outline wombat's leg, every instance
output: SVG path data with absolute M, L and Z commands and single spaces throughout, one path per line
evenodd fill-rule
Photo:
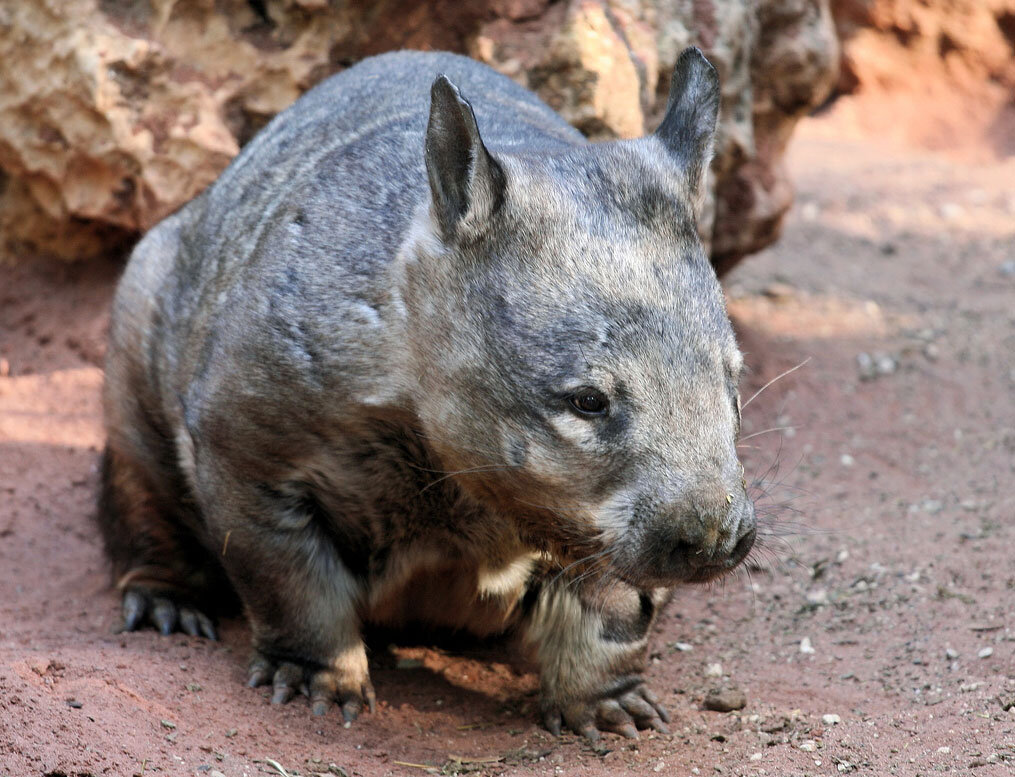
M 143 471 L 128 457 L 107 444 L 102 461 L 102 481 L 98 520 L 108 555 L 112 562 L 117 588 L 123 592 L 123 630 L 132 631 L 148 622 L 165 635 L 179 629 L 191 635 L 217 639 L 214 623 L 200 603 L 208 597 L 209 577 L 201 562 L 206 556 L 180 522 L 160 509 Z
M 308 500 L 284 494 L 265 486 L 256 487 L 218 479 L 225 488 L 217 493 L 209 522 L 221 537 L 222 561 L 244 605 L 252 627 L 254 648 L 248 684 L 253 687 L 271 683 L 273 690 L 272 702 L 281 705 L 301 691 L 309 696 L 313 713 L 323 715 L 334 700 L 338 702 L 347 723 L 357 717 L 365 704 L 373 712 L 376 704 L 356 607 L 361 595 L 361 582 L 349 570 L 339 553 L 348 547 L 337 526 Z
M 636 738 L 638 729 L 651 728 L 667 734 L 668 714 L 645 684 L 641 674 L 645 665 L 648 634 L 657 612 L 667 601 L 670 592 L 660 589 L 653 593 L 643 593 L 623 583 L 612 582 L 597 590 L 596 585 L 547 574 L 543 579 L 534 579 L 527 595 L 529 605 L 523 625 L 525 639 L 534 649 L 540 669 L 541 707 L 545 724 L 552 733 L 560 734 L 562 724 L 592 740 L 598 739 L 600 729 Z

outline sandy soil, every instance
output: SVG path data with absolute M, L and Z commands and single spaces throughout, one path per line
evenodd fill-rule
M 273 774 L 407 775 L 424 773 L 758 775 L 1012 773 L 1015 768 L 1015 217 L 1015 160 L 982 164 L 835 138 L 826 123 L 805 123 L 788 160 L 801 194 L 779 246 L 747 262 L 728 279 L 729 302 L 752 370 L 744 397 L 794 365 L 806 364 L 766 390 L 746 408 L 744 454 L 748 469 L 764 482 L 757 487 L 767 535 L 749 566 L 723 584 L 682 590 L 656 630 L 649 680 L 673 713 L 673 736 L 645 735 L 635 743 L 608 735 L 597 748 L 568 735 L 556 741 L 536 724 L 535 679 L 494 648 L 455 654 L 432 648 L 374 649 L 373 678 L 382 703 L 378 712 L 343 730 L 338 714 L 314 719 L 301 699 L 281 709 L 243 684 L 249 634 L 243 621 L 226 621 L 218 644 L 180 635 L 113 634 L 118 610 L 91 521 L 101 436 L 99 394 L 106 310 L 118 269 L 115 264 L 70 268 L 28 263 L 0 271 L 0 773 L 7 775 Z M 703 711 L 702 698 L 714 686 L 745 691 L 747 707 L 731 714 Z

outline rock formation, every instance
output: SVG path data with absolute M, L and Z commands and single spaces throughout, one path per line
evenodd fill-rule
M 150 227 L 212 182 L 245 142 L 269 119 L 316 82 L 363 57 L 394 48 L 441 48 L 467 52 L 532 88 L 591 138 L 632 137 L 652 129 L 664 105 L 670 71 L 681 49 L 692 43 L 702 48 L 718 68 L 724 84 L 720 136 L 702 228 L 720 272 L 774 240 L 792 194 L 780 161 L 796 120 L 824 98 L 836 77 L 839 54 L 827 0 L 440 0 L 38 0 L 15 2 L 0 2 L 0 232 L 9 247 L 76 258 L 91 256 Z
M 842 41 L 842 66 L 837 88 L 840 94 L 858 94 L 858 99 L 836 108 L 849 113 L 842 125 L 854 124 L 870 135 L 945 150 L 975 151 L 980 156 L 1015 154 L 1015 0 L 832 0 L 832 10 Z

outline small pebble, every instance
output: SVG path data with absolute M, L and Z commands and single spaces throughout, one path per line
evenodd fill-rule
M 937 752 L 941 754 L 950 754 L 951 750 L 952 749 L 948 746 L 942 746 L 937 749 Z
M 762 760 L 763 756 L 762 752 L 757 752 L 750 755 L 749 758 L 750 761 L 758 761 Z
M 799 651 L 804 654 L 814 654 L 815 650 L 809 637 L 805 637 L 800 640 L 799 646 Z
M 993 655 L 993 647 L 986 647 L 981 649 L 978 653 L 978 657 L 982 659 L 986 659 Z
M 828 593 L 826 589 L 816 589 L 818 590 L 807 592 L 806 599 L 808 603 L 817 606 L 827 605 L 829 601 Z
M 959 655 L 958 652 L 953 649 L 949 647 L 945 649 L 945 657 L 950 660 L 958 659 Z
M 721 663 L 711 663 L 706 666 L 704 673 L 705 677 L 721 677 L 723 674 L 723 669 Z
M 675 642 L 673 645 L 674 649 L 681 652 L 685 652 L 693 650 L 693 645 L 683 642 Z
M 847 467 L 851 467 L 855 464 L 855 460 L 853 456 L 849 454 L 843 454 L 840 458 L 840 462 L 843 466 Z
M 812 752 L 816 751 L 817 747 L 816 741 L 812 740 L 805 740 L 798 745 L 798 747 L 801 751 L 808 752 Z
M 657 773 L 662 772 L 665 767 L 665 762 L 661 760 L 653 767 L 653 771 Z
M 893 374 L 896 370 L 898 366 L 898 362 L 896 358 L 887 354 L 880 354 L 875 357 L 875 365 L 877 373 L 880 376 Z
M 822 716 L 822 721 L 825 726 L 830 726 L 838 724 L 841 722 L 840 716 L 836 714 L 826 714 Z
M 703 702 L 703 707 L 708 710 L 723 712 L 727 712 L 742 709 L 746 706 L 747 701 L 745 693 L 741 690 L 732 688 L 730 689 L 713 689 L 706 696 Z
M 861 352 L 856 358 L 859 376 L 863 380 L 870 380 L 877 376 L 873 358 L 867 352 Z
M 80 709 L 83 707 L 83 703 L 77 700 L 67 700 L 67 705 L 72 708 L 76 709 Z
M 897 358 L 889 354 L 881 353 L 870 354 L 862 351 L 856 358 L 859 376 L 861 380 L 870 380 L 895 373 L 899 363 Z

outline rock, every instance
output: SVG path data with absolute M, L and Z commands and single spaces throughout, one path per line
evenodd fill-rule
M 829 604 L 829 596 L 826 589 L 817 589 L 806 594 L 806 600 L 808 604 L 817 607 L 824 606 Z
M 721 663 L 710 663 L 705 668 L 704 673 L 705 677 L 715 678 L 723 676 L 723 669 Z
M 760 726 L 760 730 L 771 735 L 777 732 L 782 731 L 788 728 L 790 724 L 790 718 L 785 715 L 778 715 L 764 721 Z
M 838 724 L 842 721 L 838 714 L 824 714 L 822 717 L 822 723 L 826 726 L 830 726 Z
M 1015 0 L 831 0 L 831 8 L 842 45 L 842 60 L 837 92 L 869 99 L 868 107 L 854 105 L 849 108 L 864 116 L 866 129 L 903 141 L 953 149 L 960 141 L 981 149 L 993 145 L 1004 154 L 1010 153 L 1010 144 L 996 141 L 997 124 L 1015 89 L 1015 59 L 1012 55 Z M 948 220 L 963 217 L 955 203 L 945 203 L 940 214 Z
M 798 745 L 798 749 L 805 752 L 815 752 L 817 748 L 817 744 L 815 740 L 804 740 Z
M 875 358 L 875 363 L 877 374 L 881 376 L 893 374 L 897 370 L 898 364 L 898 359 L 890 354 L 878 354 Z
M 261 5 L 238 0 L 216 2 L 76 0 L 36 0 L 0 6 L 0 57 L 19 66 L 0 69 L 0 229 L 6 247 L 17 253 L 42 252 L 73 259 L 92 256 L 125 244 L 205 188 L 261 126 L 319 80 L 368 55 L 401 47 L 448 49 L 469 53 L 534 89 L 570 121 L 594 138 L 631 137 L 654 128 L 664 107 L 670 72 L 683 47 L 700 45 L 722 75 L 722 114 L 716 152 L 700 226 L 720 273 L 774 240 L 792 195 L 781 160 L 796 121 L 824 99 L 833 82 L 840 54 L 826 0 L 702 0 L 687 4 L 663 0 L 490 0 L 474 3 L 379 4 L 292 0 Z
M 876 376 L 876 369 L 873 358 L 866 352 L 860 352 L 856 358 L 858 373 L 861 380 L 873 380 Z
M 703 708 L 709 710 L 721 712 L 727 712 L 742 709 L 746 706 L 747 701 L 745 693 L 739 689 L 731 688 L 729 689 L 713 689 L 708 693 L 703 701 Z
M 799 651 L 804 654 L 814 654 L 815 650 L 809 637 L 803 637 L 799 644 Z
M 978 651 L 978 657 L 982 659 L 988 658 L 992 656 L 994 651 L 992 647 L 985 647 Z
M 899 361 L 897 357 L 886 353 L 876 353 L 872 355 L 862 351 L 857 357 L 857 364 L 860 380 L 873 380 L 877 378 L 893 374 L 897 370 Z

